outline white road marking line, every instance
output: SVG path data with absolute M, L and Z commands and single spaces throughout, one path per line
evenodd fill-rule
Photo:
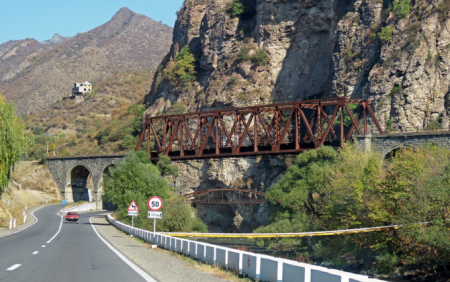
M 7 271 L 11 271 L 16 269 L 22 265 L 20 264 L 16 264 L 7 269 Z
M 47 206 L 43 206 L 38 208 L 32 212 L 31 213 L 31 214 L 35 220 L 35 222 L 26 227 L 15 232 L 0 236 L 0 238 L 15 234 L 24 230 L 30 227 L 38 222 L 38 220 L 34 214 L 34 212 L 35 212 L 44 207 L 45 207 Z
M 45 245 L 40 246 L 43 248 L 44 248 L 47 246 Z
M 38 253 L 38 251 L 36 251 L 32 253 L 34 255 Z
M 61 219 L 59 228 L 57 232 L 50 240 L 46 242 L 48 244 L 60 233 L 62 225 L 63 220 L 63 216 L 60 216 Z
M 152 282 L 157 282 L 156 280 L 136 265 L 128 259 L 110 244 L 99 234 L 92 223 L 92 218 L 91 216 L 89 220 L 93 229 L 96 234 L 105 244 L 108 248 L 109 248 L 121 259 L 129 266 L 135 271 L 143 278 L 147 281 Z

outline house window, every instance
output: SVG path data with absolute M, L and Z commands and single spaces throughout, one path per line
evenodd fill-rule
M 84 88 L 84 91 L 86 91 L 86 88 Z

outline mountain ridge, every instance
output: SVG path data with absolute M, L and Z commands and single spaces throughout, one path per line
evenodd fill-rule
M 89 81 L 94 83 L 119 72 L 150 69 L 156 68 L 162 58 L 168 51 L 171 43 L 172 29 L 168 26 L 155 21 L 145 16 L 134 12 L 124 7 L 114 14 L 111 20 L 89 31 L 55 44 L 45 45 L 33 39 L 10 41 L 0 45 L 0 89 L 8 100 L 14 101 L 17 105 L 19 115 L 35 113 L 46 108 L 51 104 L 71 94 L 72 84 L 76 81 Z

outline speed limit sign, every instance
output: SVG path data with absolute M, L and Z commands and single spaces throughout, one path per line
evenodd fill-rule
M 149 198 L 148 205 L 149 209 L 153 211 L 157 211 L 161 209 L 163 205 L 163 203 L 162 199 L 156 196 Z

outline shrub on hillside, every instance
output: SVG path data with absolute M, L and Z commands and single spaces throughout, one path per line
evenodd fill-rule
M 182 48 L 178 55 L 176 56 L 175 61 L 169 62 L 163 72 L 165 76 L 170 82 L 173 86 L 186 86 L 195 80 L 195 73 L 196 75 L 195 68 L 196 60 L 188 45 Z
M 254 64 L 259 65 L 266 65 L 269 63 L 270 59 L 265 49 L 266 48 L 260 48 L 256 49 L 254 54 L 251 56 L 251 60 Z
M 258 65 L 267 65 L 270 61 L 270 59 L 265 48 L 258 48 L 254 49 L 254 53 L 251 55 L 249 55 L 250 51 L 252 50 L 255 45 L 256 44 L 248 44 L 250 45 L 245 45 L 241 47 L 241 48 L 236 55 L 236 59 L 239 61 L 251 61 L 253 64 Z
M 228 9 L 228 13 L 232 18 L 239 17 L 241 16 L 244 11 L 244 6 L 241 1 L 242 0 L 233 0 L 229 5 Z
M 170 160 L 171 161 L 169 157 L 160 153 L 158 157 L 159 157 L 159 159 L 157 163 L 157 166 L 162 176 L 174 176 L 174 177 L 178 176 L 178 167 L 174 165 L 170 164 Z
M 381 32 L 378 33 L 379 38 L 384 42 L 388 42 L 388 41 L 392 40 L 393 36 L 394 26 L 386 26 L 381 29 Z
M 411 0 L 394 0 L 394 2 L 392 4 L 392 9 L 393 13 L 401 19 L 407 17 L 412 8 Z
M 236 18 L 245 19 L 252 18 L 256 13 L 256 2 L 252 0 L 232 0 L 234 1 L 228 3 L 226 12 L 230 15 L 231 18 Z

